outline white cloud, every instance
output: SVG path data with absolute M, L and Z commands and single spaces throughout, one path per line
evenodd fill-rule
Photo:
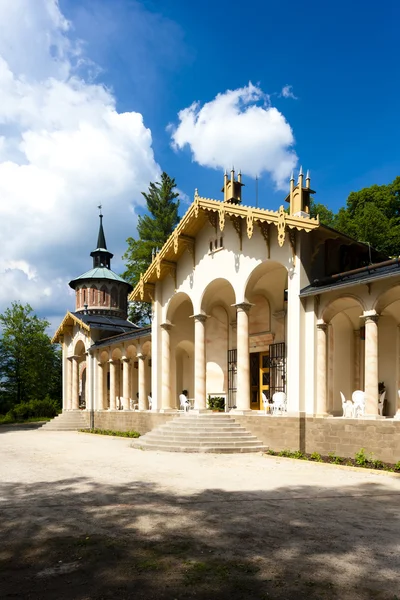
M 294 94 L 292 90 L 292 86 L 290 85 L 285 85 L 282 89 L 280 95 L 285 98 L 298 99 Z
M 193 160 L 201 165 L 217 169 L 229 169 L 234 165 L 244 173 L 254 177 L 265 172 L 269 173 L 278 188 L 287 189 L 287 179 L 297 162 L 297 156 L 293 150 L 294 138 L 292 130 L 282 113 L 270 105 L 270 97 L 259 88 L 249 83 L 248 86 L 218 94 L 215 99 L 201 106 L 198 102 L 178 112 L 179 123 L 177 127 L 169 125 L 172 137 L 172 145 L 177 150 L 189 146 L 192 153 Z
M 2 244 L 0 263 L 0 311 L 13 300 L 29 301 L 35 309 L 48 316 L 59 315 L 75 306 L 66 282 L 92 266 L 89 253 L 94 247 L 97 237 L 97 204 L 103 203 L 105 232 L 109 248 L 117 257 L 113 264 L 118 270 L 118 259 L 124 251 L 126 238 L 134 232 L 136 219 L 133 208 L 144 203 L 140 191 L 160 175 L 160 169 L 154 159 L 151 131 L 144 126 L 142 115 L 135 112 L 118 113 L 114 96 L 104 85 L 92 83 L 86 66 L 92 68 L 82 51 L 83 44 L 71 36 L 72 28 L 62 14 L 57 0 L 0 0 L 0 237 Z

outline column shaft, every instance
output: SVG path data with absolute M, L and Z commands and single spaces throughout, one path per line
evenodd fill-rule
M 78 358 L 74 357 L 72 360 L 72 410 L 79 410 L 79 367 Z
M 171 324 L 165 323 L 161 325 L 162 331 L 161 335 L 162 359 L 162 409 L 171 409 L 171 385 L 170 362 L 171 364 L 170 355 L 170 334 Z M 139 385 L 140 387 L 140 380 Z
M 73 372 L 72 363 L 73 359 L 69 358 L 68 360 L 67 358 L 67 372 L 66 393 L 66 407 L 65 405 L 66 410 L 71 410 L 72 408 L 72 382 Z
M 237 388 L 236 401 L 238 410 L 250 410 L 250 365 L 249 342 L 249 318 L 248 314 L 251 306 L 247 303 L 237 304 Z
M 378 323 L 378 315 L 365 316 L 365 376 L 366 414 L 375 416 L 379 414 L 378 411 Z
M 317 324 L 317 415 L 323 416 L 327 414 L 327 326 L 324 322 L 323 324 Z
M 195 351 L 194 349 L 195 359 L 194 369 L 195 385 L 194 395 L 195 401 L 195 408 L 202 410 L 206 409 L 206 360 L 205 337 L 205 327 L 206 315 L 200 314 L 194 316 L 195 326 L 194 324 Z
M 139 402 L 139 411 L 146 410 L 147 406 L 146 389 L 146 381 L 145 366 L 145 362 L 146 356 L 142 355 L 138 355 L 138 380 Z
M 113 360 L 109 361 L 110 367 L 110 410 L 116 410 L 116 371 L 117 361 L 111 361 Z
M 360 333 L 359 329 L 354 331 L 354 390 L 359 390 L 360 388 Z
M 124 358 L 123 361 L 123 410 L 130 410 L 130 387 L 129 383 L 130 365 L 130 361 L 128 358 Z
M 103 379 L 104 375 L 103 366 L 101 362 L 97 362 L 97 401 L 96 405 L 98 410 L 102 410 L 105 408 L 104 405 L 104 384 Z

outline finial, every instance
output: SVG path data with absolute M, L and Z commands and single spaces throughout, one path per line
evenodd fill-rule
M 302 166 L 300 167 L 299 176 L 302 175 L 303 175 L 303 171 Z
M 294 172 L 292 169 L 290 181 L 294 181 Z
M 198 195 L 198 188 L 195 188 L 195 194 L 194 192 L 195 199 Z
M 100 203 L 98 206 L 100 219 L 101 218 L 103 217 L 101 210 L 102 212 L 102 205 Z
M 233 172 L 234 174 L 235 170 L 234 165 L 232 165 L 231 172 L 232 173 Z

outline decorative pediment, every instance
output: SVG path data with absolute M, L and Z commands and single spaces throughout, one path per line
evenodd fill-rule
M 90 332 L 90 326 L 86 324 L 74 314 L 68 311 L 65 316 L 63 320 L 55 333 L 52 339 L 52 343 L 62 343 L 64 335 L 72 334 L 74 325 L 78 325 L 80 329 Z

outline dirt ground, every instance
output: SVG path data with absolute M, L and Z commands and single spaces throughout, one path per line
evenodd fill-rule
M 0 433 L 0 598 L 97 600 L 126 599 L 144 600 L 231 599 L 339 600 L 400 599 L 400 477 L 259 455 L 197 455 L 150 452 L 131 449 L 131 440 L 78 434 L 1 428 Z

